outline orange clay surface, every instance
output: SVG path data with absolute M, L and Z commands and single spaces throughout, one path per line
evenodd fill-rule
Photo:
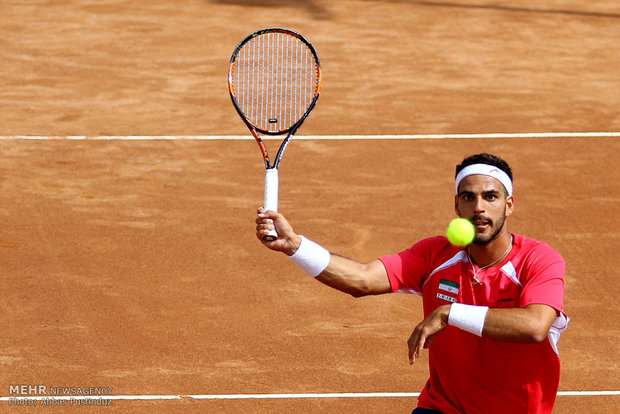
M 230 103 L 225 79 L 231 52 L 244 36 L 262 27 L 283 26 L 301 32 L 315 44 L 323 63 L 324 86 L 317 106 L 287 150 L 280 169 L 280 207 L 297 230 L 337 253 L 363 261 L 407 248 L 420 238 L 442 233 L 453 215 L 453 167 L 469 154 L 486 150 L 508 159 L 515 173 L 516 211 L 509 221 L 511 231 L 547 241 L 567 260 L 565 308 L 572 320 L 559 345 L 563 365 L 560 391 L 615 391 L 620 389 L 617 253 L 620 249 L 619 139 L 578 137 L 387 140 L 302 140 L 307 135 L 496 133 L 620 131 L 620 6 L 613 0 L 588 1 L 313 1 L 185 0 L 173 1 L 6 1 L 0 3 L 0 394 L 8 398 L 11 384 L 43 384 L 49 387 L 111 387 L 114 395 L 152 395 L 419 392 L 427 379 L 426 353 L 415 367 L 408 366 L 406 340 L 422 316 L 420 297 L 393 295 L 355 299 L 324 286 L 301 273 L 288 259 L 263 248 L 254 235 L 255 209 L 262 203 L 264 170 L 258 149 Z M 410 413 L 416 398 L 372 398 L 112 401 L 112 407 L 38 407 L 46 412 L 137 412 Z M 620 396 L 559 396 L 554 413 L 620 413 Z M 247 135 L 249 140 L 101 140 L 92 136 L 161 136 Z M 0 400 L 0 412 L 32 412 Z M 62 137 L 54 140 L 15 140 L 16 135 Z M 86 140 L 67 140 L 67 135 L 92 137 Z

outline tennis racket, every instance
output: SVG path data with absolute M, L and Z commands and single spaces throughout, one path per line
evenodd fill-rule
M 279 183 L 278 168 L 284 152 L 291 138 L 312 111 L 318 99 L 322 83 L 320 62 L 317 52 L 310 42 L 298 33 L 282 28 L 268 28 L 254 32 L 241 41 L 234 51 L 230 61 L 228 80 L 229 91 L 234 106 L 254 137 L 261 151 L 266 167 L 264 199 L 264 209 L 277 211 L 278 203 L 278 187 Z M 286 135 L 280 146 L 272 165 L 265 144 L 258 133 L 268 135 Z M 275 230 L 262 238 L 267 241 L 274 241 L 277 237 Z

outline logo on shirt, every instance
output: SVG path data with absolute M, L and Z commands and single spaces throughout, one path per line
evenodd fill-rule
M 438 289 L 454 295 L 457 295 L 459 292 L 459 284 L 457 283 L 442 279 L 441 279 L 439 284 Z M 439 291 L 436 296 L 438 298 L 452 303 L 456 303 L 457 299 L 451 296 L 445 294 Z
M 453 294 L 458 294 L 459 292 L 459 285 L 460 284 L 442 279 L 441 279 L 439 284 L 438 289 L 446 291 Z

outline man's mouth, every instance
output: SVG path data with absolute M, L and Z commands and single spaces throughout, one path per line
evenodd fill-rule
M 482 218 L 473 218 L 471 221 L 477 231 L 483 231 L 487 228 L 491 226 L 492 223 L 491 220 L 486 219 Z

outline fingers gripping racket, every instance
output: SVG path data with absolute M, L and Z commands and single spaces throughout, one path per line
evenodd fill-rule
M 229 91 L 234 106 L 254 137 L 262 153 L 266 169 L 264 203 L 264 209 L 277 211 L 278 201 L 278 169 L 281 159 L 289 141 L 313 109 L 318 99 L 321 87 L 321 69 L 318 54 L 310 42 L 298 33 L 283 28 L 269 28 L 254 32 L 241 41 L 234 51 L 231 58 L 228 76 Z M 268 135 L 286 135 L 279 148 L 272 165 L 265 145 L 258 133 Z M 270 241 L 277 239 L 277 233 L 273 231 L 262 239 Z

